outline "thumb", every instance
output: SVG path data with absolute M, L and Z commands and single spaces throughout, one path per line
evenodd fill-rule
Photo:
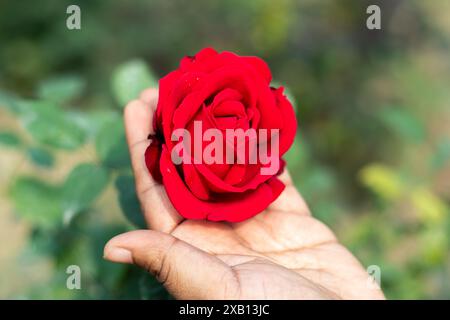
M 104 258 L 113 262 L 126 263 L 134 263 L 143 268 L 155 276 L 176 299 L 218 299 L 231 298 L 224 296 L 239 290 L 238 280 L 232 270 L 221 260 L 179 239 L 167 234 L 155 231 L 145 230 L 137 230 L 116 236 L 107 243 L 104 249 Z M 231 287 L 237 290 L 230 291 Z

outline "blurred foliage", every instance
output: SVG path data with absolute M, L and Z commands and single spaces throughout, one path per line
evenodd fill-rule
M 1 201 L 10 201 L 19 224 L 26 224 L 26 244 L 14 264 L 37 266 L 38 261 L 47 261 L 48 277 L 28 283 L 20 292 L 15 283 L 3 290 L 9 297 L 32 298 L 143 299 L 170 298 L 152 277 L 134 267 L 113 264 L 102 260 L 103 245 L 114 235 L 144 225 L 134 189 L 120 109 L 144 88 L 156 85 L 158 77 L 172 70 L 183 55 L 190 55 L 206 46 L 264 58 L 270 65 L 276 83 L 285 85 L 296 106 L 299 128 L 298 138 L 286 157 L 296 185 L 309 204 L 314 215 L 329 225 L 365 265 L 380 265 L 382 286 L 388 298 L 450 298 L 449 218 L 450 180 L 450 69 L 449 50 L 450 42 L 449 3 L 437 0 L 429 1 L 411 0 L 359 1 L 303 0 L 193 1 L 137 0 L 124 2 L 76 1 L 82 11 L 82 29 L 70 31 L 65 27 L 66 7 L 74 1 L 63 0 L 57 2 L 45 0 L 36 4 L 23 1 L 1 1 L 0 7 L 0 152 L 6 163 L 22 159 L 5 181 Z M 365 28 L 365 10 L 369 4 L 379 4 L 382 11 L 382 31 L 370 31 Z M 67 290 L 65 269 L 71 264 L 80 265 L 82 272 L 82 290 Z M 119 206 L 130 222 L 111 213 Z M 22 275 L 11 275 L 18 282 Z

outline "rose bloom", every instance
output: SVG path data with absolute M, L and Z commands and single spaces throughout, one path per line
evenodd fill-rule
M 159 81 L 159 98 L 153 124 L 155 134 L 151 136 L 151 142 L 145 153 L 146 164 L 154 179 L 163 184 L 170 200 L 177 211 L 186 219 L 205 219 L 213 221 L 240 222 L 261 212 L 280 195 L 285 186 L 277 177 L 284 167 L 284 161 L 280 158 L 280 168 L 272 175 L 262 175 L 260 169 L 271 164 L 259 162 L 241 161 L 228 164 L 225 160 L 220 163 L 210 163 L 191 161 L 175 165 L 170 155 L 178 140 L 172 142 L 172 133 L 177 129 L 184 128 L 196 139 L 194 132 L 194 122 L 201 121 L 203 130 L 214 128 L 221 130 L 225 134 L 226 129 L 256 129 L 278 130 L 278 153 L 280 157 L 288 150 L 294 139 L 297 126 L 295 114 L 291 104 L 283 93 L 283 88 L 270 87 L 271 73 L 266 63 L 258 57 L 239 56 L 230 52 L 218 52 L 210 48 L 205 48 L 194 56 L 183 57 L 178 69 L 168 74 Z M 204 149 L 210 142 L 202 142 Z M 223 141 L 224 146 L 231 143 Z

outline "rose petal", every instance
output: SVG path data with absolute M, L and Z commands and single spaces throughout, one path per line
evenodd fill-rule
M 231 167 L 231 168 L 228 172 L 224 180 L 224 182 L 229 184 L 231 185 L 235 185 L 241 182 L 245 175 L 246 169 L 246 165 L 235 165 Z
M 297 122 L 295 113 L 293 107 L 289 101 L 283 93 L 284 88 L 280 86 L 280 88 L 273 90 L 280 112 L 283 118 L 283 125 L 280 131 L 280 135 L 279 148 L 280 157 L 288 150 L 294 141 L 297 128 Z
M 266 62 L 258 57 L 250 56 L 243 56 L 245 57 L 241 57 L 244 61 L 253 67 L 256 71 L 259 74 L 264 78 L 267 84 L 270 84 L 272 77 L 270 70 Z
M 154 180 L 158 182 L 162 182 L 162 178 L 160 170 L 161 145 L 160 144 L 157 140 L 152 140 L 150 144 L 147 148 L 145 152 L 145 160 L 146 166 L 151 174 Z
M 201 62 L 210 58 L 218 54 L 213 48 L 205 48 L 200 51 L 194 56 L 187 56 L 183 58 L 182 59 L 180 63 L 180 70 L 186 72 L 192 70 L 197 65 L 199 65 L 198 62 Z
M 183 182 L 172 162 L 167 148 L 163 146 L 161 158 L 161 171 L 163 179 L 163 183 L 168 196 L 176 210 L 184 217 L 190 219 L 206 219 L 214 221 L 221 221 L 238 222 L 249 218 L 261 212 L 280 195 L 284 188 L 284 185 L 277 178 L 273 178 L 266 183 L 262 184 L 258 189 L 251 192 L 225 196 L 213 202 L 203 201 L 197 198 L 191 193 Z
M 207 216 L 208 220 L 215 221 L 241 222 L 254 216 L 263 211 L 273 202 L 278 198 L 285 188 L 285 185 L 276 177 L 270 179 L 267 183 L 262 184 L 257 190 L 245 194 L 241 194 L 239 197 L 233 198 L 223 206 L 217 206 L 212 213 Z
M 244 106 L 241 102 L 237 101 L 225 101 L 217 105 L 213 105 L 212 108 L 213 113 L 215 117 L 219 117 L 236 116 L 241 118 L 246 117 L 245 107 Z M 228 128 L 232 128 L 234 127 L 230 127 Z
M 255 174 L 255 175 L 249 182 L 244 185 L 235 186 L 230 184 L 226 182 L 211 171 L 209 167 L 204 164 L 194 164 L 200 174 L 204 177 L 209 187 L 216 192 L 223 193 L 228 193 L 226 192 L 235 193 L 241 193 L 249 190 L 253 190 L 259 187 L 263 183 L 270 179 L 272 176 Z
M 221 91 L 215 95 L 214 100 L 213 98 L 212 106 L 218 105 L 224 102 L 229 100 L 234 101 L 241 101 L 242 97 L 242 94 L 238 91 L 230 88 L 226 88 Z
M 257 90 L 244 71 L 235 67 L 230 67 L 217 70 L 213 73 L 200 79 L 197 85 L 199 90 L 188 94 L 177 108 L 172 105 L 170 109 L 173 113 L 176 108 L 176 115 L 169 118 L 171 114 L 168 110 L 167 114 L 163 114 L 163 121 L 169 121 L 174 124 L 175 128 L 185 127 L 205 101 L 205 100 L 216 92 L 228 87 L 240 92 L 242 95 L 246 105 L 253 106 L 256 102 L 256 96 L 254 95 Z
M 283 124 L 283 119 L 278 107 L 276 104 L 276 101 L 269 87 L 260 88 L 258 95 L 259 99 L 258 100 L 257 108 L 260 114 L 259 128 L 266 129 L 278 129 L 282 128 Z
M 191 164 L 184 164 L 183 162 L 182 166 L 184 175 L 184 181 L 188 186 L 190 191 L 198 198 L 202 200 L 207 200 L 210 198 L 210 194 L 202 177 L 198 173 L 194 166 Z

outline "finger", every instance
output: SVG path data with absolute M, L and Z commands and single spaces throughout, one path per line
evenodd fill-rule
M 162 283 L 176 299 L 213 299 L 236 298 L 239 289 L 238 282 L 235 275 L 229 267 L 219 259 L 172 236 L 164 233 L 146 230 L 138 230 L 119 235 L 109 241 L 106 245 L 104 251 L 104 258 L 113 262 L 128 263 L 134 263 L 150 272 Z
M 125 107 L 124 114 L 124 118 L 126 137 L 129 148 L 132 166 L 136 181 L 136 187 L 139 196 L 145 190 L 156 185 L 156 182 L 153 180 L 146 167 L 144 153 L 150 143 L 147 136 L 154 133 L 151 123 L 152 119 L 152 109 L 139 100 L 133 100 Z
M 154 112 L 156 108 L 157 92 L 148 90 L 146 98 L 148 104 L 141 100 L 135 100 L 130 102 L 125 108 L 124 112 L 125 130 L 131 158 L 131 162 L 136 182 L 136 186 L 137 194 L 143 208 L 145 219 L 150 228 L 160 231 L 167 232 L 171 232 L 182 219 L 172 206 L 168 198 L 162 185 L 158 184 L 151 176 L 145 164 L 145 152 L 150 142 L 147 137 L 154 132 L 152 124 Z
M 284 169 L 283 173 L 277 177 L 285 184 L 285 188 L 281 195 L 267 208 L 270 210 L 282 211 L 291 212 L 296 212 L 305 215 L 310 215 L 310 211 L 306 203 L 294 185 L 289 173 L 287 169 Z
M 140 95 L 140 101 L 141 99 L 144 103 L 155 106 L 155 110 L 156 108 L 158 97 L 158 89 L 156 88 L 149 88 L 142 91 L 142 93 Z

